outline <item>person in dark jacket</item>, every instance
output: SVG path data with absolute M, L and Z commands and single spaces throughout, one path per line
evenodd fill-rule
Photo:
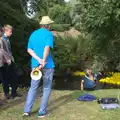
M 0 63 L 1 71 L 0 69 L 2 76 L 1 74 L 2 78 L 2 82 L 4 93 L 5 98 L 8 99 L 11 97 L 14 99 L 17 95 L 19 97 L 22 95 L 17 94 L 16 89 L 17 91 L 17 74 L 15 69 L 14 58 L 12 55 L 10 42 L 9 39 L 9 38 L 12 34 L 13 29 L 12 26 L 8 25 L 4 25 L 3 30 L 2 37 L 0 37 Z M 10 85 L 12 89 L 11 92 L 11 96 L 9 93 L 9 89 Z

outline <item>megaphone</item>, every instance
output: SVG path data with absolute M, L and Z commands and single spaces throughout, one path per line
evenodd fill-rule
M 42 76 L 42 73 L 38 67 L 35 69 L 33 69 L 30 75 L 32 80 L 40 80 Z

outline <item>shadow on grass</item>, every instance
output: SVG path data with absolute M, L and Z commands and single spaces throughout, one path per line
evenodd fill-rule
M 24 95 L 23 97 L 17 98 L 16 98 L 13 100 L 9 100 L 5 102 L 1 107 L 0 105 L 0 111 L 3 111 L 13 107 L 20 104 L 24 102 L 26 98 Z
M 71 82 L 64 82 L 58 85 L 53 87 L 53 89 L 58 90 L 80 90 L 80 81 L 75 81 Z
M 81 95 L 85 93 L 85 91 L 75 91 L 71 93 L 58 98 L 51 101 L 50 102 L 48 106 L 48 110 L 51 112 L 52 112 L 59 108 L 60 107 L 66 105 L 64 104 L 68 104 L 68 103 L 73 101 L 74 100 L 75 100 Z M 36 109 L 36 110 L 32 112 L 33 115 L 37 113 L 39 109 L 40 108 Z M 52 97 L 54 97 L 53 95 Z M 62 91 L 62 90 L 61 89 L 61 91 Z
M 0 106 L 0 111 L 2 111 L 13 107 L 22 103 L 26 101 L 27 91 L 21 94 L 23 95 L 23 96 L 19 98 L 11 99 L 7 101 L 4 102 L 3 105 Z M 42 86 L 38 88 L 38 93 L 39 93 L 36 98 L 39 97 L 43 96 L 42 95 Z

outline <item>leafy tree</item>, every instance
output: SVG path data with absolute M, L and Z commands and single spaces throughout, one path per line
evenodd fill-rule
M 56 4 L 58 5 L 55 5 L 51 8 L 49 10 L 48 15 L 52 17 L 53 20 L 54 18 L 55 23 L 60 24 L 60 23 L 63 24 L 71 24 L 71 20 L 70 13 L 71 7 L 69 5 L 63 6 L 60 5 L 60 4 Z
M 88 39 L 86 43 L 86 39 L 85 39 L 81 36 L 77 37 L 79 38 L 65 37 L 67 38 L 57 37 L 55 40 L 55 47 L 53 53 L 54 58 L 56 66 L 56 71 L 62 71 L 57 73 L 63 74 L 62 73 L 65 69 L 69 67 L 70 68 L 72 68 L 72 70 L 77 70 L 75 69 L 84 70 L 84 64 L 86 60 L 88 57 L 88 55 L 92 54 L 91 51 L 91 41 L 89 40 Z
M 24 78 L 29 77 L 28 70 L 28 66 L 30 69 L 29 55 L 28 55 L 26 50 L 28 38 L 32 31 L 36 29 L 39 26 L 37 22 L 33 20 L 28 19 L 25 15 L 21 5 L 21 1 L 19 0 L 8 0 L 4 1 L 0 1 L 0 13 L 1 11 L 0 19 L 0 23 L 1 25 L 8 24 L 12 25 L 13 27 L 14 28 L 12 37 L 10 38 L 12 49 L 13 55 L 15 58 L 15 62 L 17 66 L 18 73 L 22 76 L 25 77 L 21 79 L 26 79 Z M 30 79 L 28 79 L 23 83 L 29 83 L 28 80 Z
M 93 48 L 93 53 L 99 57 L 101 56 L 108 57 L 106 58 L 110 61 L 105 65 L 109 65 L 109 68 L 114 69 L 116 69 L 115 68 L 119 62 L 120 58 L 120 51 L 119 53 L 120 45 L 120 37 L 119 33 L 120 29 L 120 1 L 116 0 L 100 0 L 102 1 L 96 0 L 79 0 L 78 4 L 75 6 L 72 12 L 73 18 L 73 23 L 77 29 L 79 29 L 86 37 L 89 36 L 94 41 Z M 110 66 L 111 62 L 113 65 L 113 67 Z
M 33 13 L 34 11 L 36 14 L 37 15 L 33 18 L 39 19 L 42 17 L 40 16 L 47 15 L 48 15 L 49 8 L 51 8 L 56 5 L 63 5 L 61 6 L 65 5 L 65 1 L 63 0 L 21 0 L 21 2 L 25 11 L 28 15 Z M 29 2 L 29 6 L 28 4 Z

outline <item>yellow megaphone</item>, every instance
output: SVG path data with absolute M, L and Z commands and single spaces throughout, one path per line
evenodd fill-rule
M 32 80 L 40 80 L 42 76 L 42 73 L 38 67 L 34 69 L 33 69 L 30 75 Z

